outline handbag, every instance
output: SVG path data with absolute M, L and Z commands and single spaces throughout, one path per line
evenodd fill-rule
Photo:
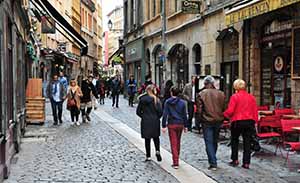
M 75 95 L 76 91 L 73 95 L 72 91 L 70 91 L 72 96 L 72 98 L 67 100 L 67 108 L 69 111 L 72 107 L 76 106 L 76 101 L 74 97 L 75 97 Z
M 259 143 L 259 139 L 256 133 L 255 127 L 253 130 L 252 128 L 252 132 L 250 144 L 251 146 L 251 150 L 255 152 L 259 152 L 261 149 L 261 147 Z

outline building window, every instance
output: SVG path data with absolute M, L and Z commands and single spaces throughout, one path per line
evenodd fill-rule
M 84 26 L 85 24 L 85 19 L 84 16 L 85 18 L 84 13 L 84 9 L 82 7 L 81 12 L 81 25 Z
M 162 7 L 163 9 L 162 5 L 163 6 L 162 4 L 162 0 L 160 0 L 160 13 L 162 13 Z
M 193 47 L 193 53 L 192 57 L 193 55 L 194 69 L 195 69 L 194 72 L 196 75 L 201 75 L 201 67 L 202 53 L 201 46 L 199 44 L 195 44 Z
M 207 64 L 209 65 L 205 65 L 205 75 L 211 75 L 211 65 Z
M 175 12 L 177 12 L 181 10 L 181 4 L 182 0 L 175 0 Z
M 92 18 L 91 14 L 88 14 L 88 29 L 91 33 L 92 31 Z
M 134 16 L 134 10 L 133 12 L 134 8 L 134 0 L 131 0 L 130 9 L 130 28 L 134 27 L 133 26 Z
M 124 18 L 125 16 L 124 22 L 125 24 L 124 27 L 126 33 L 128 29 L 128 14 L 129 16 L 128 11 L 128 4 L 127 0 L 124 4 L 124 14 L 125 12 Z
M 151 1 L 149 0 L 148 1 L 147 8 L 148 6 L 147 11 L 147 19 L 150 20 L 151 16 L 150 18 L 151 14 L 150 16 L 151 11 L 150 6 L 151 8 Z

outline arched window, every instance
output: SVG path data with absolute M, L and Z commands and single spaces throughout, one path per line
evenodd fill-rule
M 193 48 L 193 55 L 194 69 L 194 73 L 197 75 L 201 75 L 201 69 L 202 53 L 201 47 L 198 43 L 194 45 Z

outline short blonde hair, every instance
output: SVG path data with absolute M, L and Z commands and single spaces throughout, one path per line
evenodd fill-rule
M 238 91 L 241 90 L 245 90 L 246 88 L 246 82 L 245 81 L 241 79 L 236 79 L 238 80 L 235 80 L 233 84 L 233 88 Z

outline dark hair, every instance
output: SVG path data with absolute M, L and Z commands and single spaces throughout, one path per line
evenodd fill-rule
M 151 75 L 149 74 L 145 76 L 145 80 L 151 79 Z
M 179 88 L 178 88 L 174 86 L 175 87 L 170 88 L 172 89 L 170 90 L 173 96 L 177 96 L 181 93 L 180 92 Z

